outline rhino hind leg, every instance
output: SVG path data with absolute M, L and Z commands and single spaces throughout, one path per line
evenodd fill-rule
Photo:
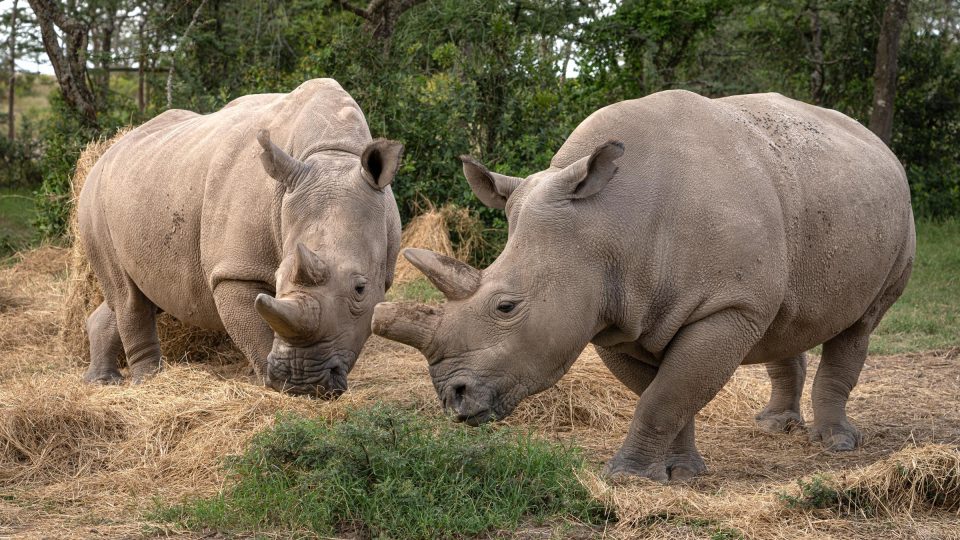
M 829 451 L 848 451 L 857 448 L 862 442 L 862 434 L 846 417 L 846 405 L 851 391 L 856 384 L 867 356 L 870 335 L 886 312 L 901 295 L 910 277 L 913 259 L 907 261 L 902 272 L 878 297 L 859 321 L 833 338 L 824 343 L 822 358 L 814 382 L 812 396 L 814 415 L 814 424 L 809 434 L 811 441 L 823 443 Z
M 132 282 L 128 282 L 119 302 L 115 302 L 116 322 L 129 370 L 129 376 L 134 383 L 139 383 L 160 370 L 161 362 L 161 351 L 158 337 L 156 320 L 158 309 Z
M 123 349 L 115 314 L 104 301 L 88 318 L 86 324 L 90 347 L 90 364 L 83 377 L 84 382 L 95 384 L 118 384 L 123 381 L 123 377 L 119 370 L 118 363 L 118 358 Z
M 805 352 L 801 354 L 777 361 L 767 363 L 765 366 L 771 381 L 771 396 L 767 406 L 755 417 L 761 430 L 771 433 L 790 432 L 804 427 L 804 421 L 800 408 L 800 402 L 806 375 L 806 369 L 807 361 Z

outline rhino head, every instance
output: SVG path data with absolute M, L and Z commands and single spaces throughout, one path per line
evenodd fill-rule
M 275 275 L 277 295 L 260 294 L 255 301 L 255 309 L 275 333 L 272 349 L 266 361 L 265 380 L 272 388 L 290 393 L 332 397 L 341 395 L 347 389 L 347 376 L 370 332 L 370 324 L 374 306 L 382 300 L 392 281 L 394 261 L 399 243 L 399 215 L 389 186 L 399 166 L 403 145 L 390 140 L 376 140 L 368 144 L 360 157 L 344 152 L 316 154 L 301 161 L 289 155 L 272 143 L 268 131 L 261 130 L 257 138 L 263 149 L 261 159 L 266 172 L 279 183 L 282 258 Z
M 475 194 L 488 206 L 507 210 L 509 229 L 507 245 L 495 262 L 482 271 L 457 260 L 423 249 L 407 249 L 402 253 L 448 298 L 441 307 L 409 303 L 382 303 L 375 307 L 373 333 L 413 346 L 426 355 L 432 380 L 442 405 L 460 421 L 473 425 L 508 416 L 523 398 L 549 388 L 560 379 L 590 340 L 608 324 L 604 320 L 609 295 L 601 294 L 610 275 L 602 238 L 595 222 L 597 204 L 590 198 L 601 190 L 618 170 L 613 161 L 623 154 L 623 145 L 614 141 L 598 146 L 592 154 L 562 168 L 556 166 L 523 179 L 492 173 L 471 158 L 463 158 L 465 174 Z

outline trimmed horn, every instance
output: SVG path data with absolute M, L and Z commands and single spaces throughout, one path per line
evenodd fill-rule
M 322 284 L 327 280 L 329 272 L 326 265 L 315 252 L 306 247 L 303 243 L 298 242 L 294 253 L 293 270 L 293 281 L 298 284 L 306 286 L 318 286 Z
M 278 299 L 262 293 L 257 296 L 255 303 L 255 309 L 274 331 L 278 335 L 287 340 L 294 340 L 307 337 L 314 333 L 319 321 L 319 305 L 314 301 L 309 301 L 305 299 Z
M 431 344 L 442 316 L 442 308 L 422 304 L 406 303 L 383 302 L 375 305 L 371 326 L 373 333 L 391 340 L 396 341 L 416 348 L 422 352 Z
M 460 300 L 468 298 L 480 287 L 481 272 L 469 265 L 456 259 L 439 254 L 429 250 L 416 248 L 405 248 L 403 252 L 404 257 L 423 273 L 449 300 Z

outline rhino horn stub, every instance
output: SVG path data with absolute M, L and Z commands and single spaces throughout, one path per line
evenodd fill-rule
M 319 321 L 319 305 L 314 302 L 302 301 L 294 299 L 278 299 L 266 294 L 259 294 L 255 301 L 255 309 L 274 331 L 278 335 L 283 338 L 289 340 L 305 339 L 313 334 Z
M 456 259 L 439 254 L 429 250 L 416 248 L 408 248 L 403 251 L 404 257 L 423 273 L 449 300 L 462 300 L 471 296 L 479 288 L 481 276 L 480 271 L 467 264 Z
M 318 286 L 323 284 L 327 280 L 329 272 L 326 265 L 315 252 L 306 247 L 303 243 L 298 242 L 294 253 L 293 272 L 293 282 L 305 286 Z
M 286 153 L 272 142 L 269 131 L 265 129 L 260 129 L 257 134 L 257 139 L 264 151 L 260 156 L 262 164 L 266 172 L 274 179 L 284 185 L 288 192 L 293 190 L 301 179 L 305 176 L 309 166 Z
M 411 346 L 426 354 L 425 350 L 431 345 L 442 316 L 442 308 L 423 304 L 384 302 L 375 306 L 371 326 L 373 333 L 391 340 Z

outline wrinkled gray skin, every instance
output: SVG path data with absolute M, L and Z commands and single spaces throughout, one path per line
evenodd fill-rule
M 662 481 L 689 478 L 706 470 L 694 440 L 694 415 L 713 398 L 741 364 L 766 363 L 773 384 L 770 402 L 757 418 L 763 428 L 779 432 L 803 424 L 799 403 L 806 371 L 804 351 L 823 343 L 823 355 L 813 388 L 814 421 L 808 435 L 834 451 L 858 447 L 862 436 L 845 415 L 845 406 L 865 360 L 870 333 L 907 285 L 916 247 L 907 180 L 898 159 L 872 133 L 846 116 L 772 94 L 737 96 L 714 100 L 683 91 L 668 91 L 602 108 L 580 124 L 553 159 L 550 168 L 522 180 L 493 173 L 466 157 L 463 169 L 476 195 L 489 206 L 506 209 L 510 234 L 503 253 L 483 272 L 423 249 L 404 252 L 449 298 L 443 307 L 386 303 L 376 306 L 373 332 L 418 347 L 428 359 L 433 382 L 444 407 L 470 425 L 507 416 L 523 398 L 553 386 L 590 341 L 613 374 L 640 396 L 627 440 L 606 467 L 610 476 L 635 475 Z
M 124 351 L 134 381 L 158 371 L 161 358 L 155 319 L 161 309 L 185 323 L 208 329 L 226 330 L 264 382 L 277 390 L 322 396 L 338 395 L 346 389 L 346 377 L 368 335 L 373 308 L 390 285 L 399 244 L 400 220 L 390 185 L 398 168 L 402 146 L 394 141 L 372 140 L 363 115 L 355 101 L 334 80 L 320 79 L 306 82 L 291 93 L 246 96 L 207 116 L 180 110 L 167 111 L 121 138 L 96 163 L 83 187 L 78 206 L 80 234 L 93 269 L 103 289 L 105 301 L 87 320 L 92 362 L 84 377 L 89 382 L 109 383 L 123 380 L 115 362 L 119 351 Z

